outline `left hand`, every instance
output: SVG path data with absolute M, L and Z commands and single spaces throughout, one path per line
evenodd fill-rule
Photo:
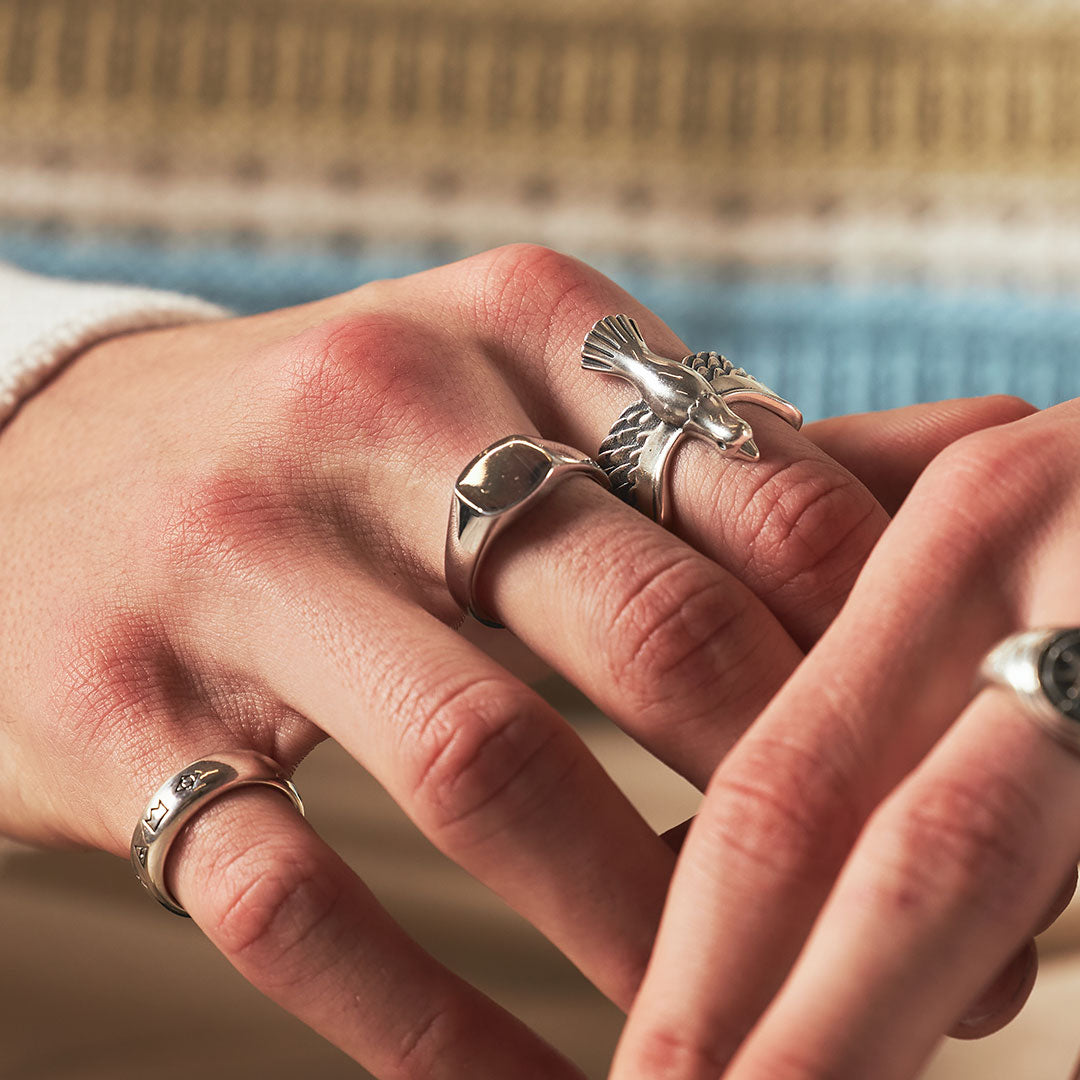
M 611 1080 L 857 1080 L 905 1080 L 915 1076 L 943 1033 L 974 1037 L 998 1028 L 1019 1011 L 1035 979 L 1033 936 L 1059 915 L 1073 892 L 1080 841 L 1080 758 L 1030 721 L 1011 694 L 995 688 L 971 697 L 980 660 L 1001 638 L 1027 628 L 1080 625 L 1080 441 L 1080 401 L 1075 401 L 961 438 L 932 461 L 870 557 L 845 606 L 814 650 L 716 771 L 684 847 L 648 971 L 616 1055 Z

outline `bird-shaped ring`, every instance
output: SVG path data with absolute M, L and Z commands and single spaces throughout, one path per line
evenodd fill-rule
M 615 495 L 662 525 L 668 521 L 670 508 L 666 488 L 666 472 L 673 450 L 684 436 L 700 438 L 724 453 L 757 461 L 760 455 L 750 425 L 730 408 L 729 402 L 749 402 L 765 407 L 798 429 L 803 421 L 800 410 L 715 352 L 699 352 L 674 361 L 650 350 L 633 318 L 622 314 L 601 318 L 587 334 L 582 350 L 582 366 L 586 369 L 611 374 L 630 382 L 642 397 L 625 409 L 601 444 L 596 460 L 608 476 Z

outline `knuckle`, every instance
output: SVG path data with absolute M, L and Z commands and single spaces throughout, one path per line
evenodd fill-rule
M 779 1045 L 754 1056 L 752 1060 L 747 1062 L 741 1073 L 748 1080 L 833 1080 L 840 1075 L 835 1067 L 825 1063 L 807 1046 Z
M 122 766 L 138 777 L 145 773 L 147 718 L 166 713 L 165 695 L 175 688 L 180 664 L 160 629 L 144 615 L 103 605 L 89 605 L 58 628 L 47 662 L 45 712 L 53 721 L 37 733 L 48 741 L 44 748 L 57 771 L 70 770 L 73 776 L 85 774 L 88 768 L 113 771 Z M 66 831 L 74 820 L 123 851 L 127 838 L 112 816 L 102 811 L 58 818 Z
M 305 948 L 332 919 L 343 897 L 339 877 L 317 855 L 292 849 L 284 850 L 274 839 L 261 838 L 213 869 L 205 879 L 217 883 L 212 896 L 209 935 L 230 960 L 259 973 L 261 987 L 293 985 L 311 966 L 305 962 Z
M 791 741 L 758 736 L 746 739 L 713 776 L 706 799 L 708 828 L 720 847 L 734 851 L 740 859 L 763 870 L 771 879 L 811 883 L 830 880 L 849 852 L 865 817 L 856 797 L 839 739 L 824 754 Z
M 206 573 L 233 576 L 239 569 L 287 558 L 285 538 L 296 531 L 304 515 L 288 483 L 247 469 L 212 466 L 201 475 L 191 476 L 168 495 L 158 516 L 151 523 L 148 550 L 158 550 L 171 575 L 185 578 Z
M 471 1056 L 476 1045 L 489 1037 L 489 1032 L 478 1030 L 478 1025 L 468 1011 L 451 1003 L 439 1002 L 423 1014 L 401 1040 L 393 1061 L 394 1075 L 427 1079 L 440 1073 L 446 1062 L 462 1060 Z
M 1036 407 L 1026 400 L 1016 395 L 1006 394 L 992 394 L 983 399 L 988 411 L 993 415 L 995 424 L 1004 424 L 1027 418 L 1039 411 Z
M 1015 919 L 1016 908 L 1041 869 L 1032 837 L 1040 834 L 1042 815 L 1034 798 L 1018 783 L 1005 775 L 940 779 L 933 785 L 923 785 L 904 808 L 888 811 L 874 848 L 886 871 L 880 890 L 887 905 L 900 910 L 929 910 L 940 908 L 983 911 L 992 918 Z
M 915 499 L 932 503 L 936 528 L 934 534 L 943 550 L 953 545 L 963 563 L 975 563 L 982 569 L 1000 557 L 1002 540 L 1011 537 L 1029 538 L 1032 512 L 1037 500 L 1050 505 L 1057 482 L 1057 470 L 1047 470 L 1045 446 L 1037 429 L 1013 429 L 1007 434 L 993 427 L 962 437 L 941 452 L 930 465 L 915 490 Z M 1020 527 L 1026 520 L 1027 528 Z
M 511 827 L 534 813 L 542 813 L 553 791 L 564 782 L 574 759 L 567 744 L 568 733 L 540 700 L 524 688 L 496 676 L 470 681 L 452 690 L 441 702 L 421 710 L 421 718 L 405 730 L 415 770 L 411 799 L 427 830 L 455 847 L 481 843 L 494 833 Z
M 415 403 L 431 395 L 427 387 L 438 372 L 424 358 L 433 354 L 427 331 L 415 321 L 392 312 L 368 311 L 342 314 L 303 331 L 257 358 L 254 380 L 265 398 L 259 420 L 288 438 L 298 430 L 325 446 L 382 442 L 401 425 L 408 425 L 410 412 Z
M 746 568 L 768 593 L 794 588 L 802 597 L 828 597 L 846 592 L 886 523 L 884 513 L 866 489 L 844 470 L 818 461 L 799 460 L 777 471 L 756 489 L 739 516 L 751 539 L 746 547 Z
M 713 567 L 694 552 L 684 552 L 664 562 L 619 559 L 619 565 L 611 571 L 613 599 L 605 636 L 610 648 L 609 661 L 612 680 L 638 711 L 670 698 L 671 687 L 693 691 L 702 678 L 716 675 L 712 663 L 703 663 L 703 654 L 715 651 L 718 657 L 738 634 L 746 609 L 746 601 L 732 594 Z M 626 563 L 636 566 L 635 574 L 627 578 Z
M 560 312 L 568 305 L 582 312 L 586 306 L 580 296 L 594 291 L 601 276 L 580 260 L 547 247 L 530 243 L 516 243 L 497 248 L 470 259 L 477 305 L 484 317 L 480 322 L 491 322 L 509 329 L 513 339 L 515 326 L 530 316 L 542 316 L 548 328 L 561 323 Z M 575 324 L 582 320 L 577 314 Z
M 655 1026 L 640 1034 L 633 1050 L 633 1073 L 657 1080 L 710 1080 L 723 1074 L 730 1060 L 730 1054 L 719 1047 L 711 1045 L 711 1040 L 692 1038 L 685 1030 L 670 1026 Z

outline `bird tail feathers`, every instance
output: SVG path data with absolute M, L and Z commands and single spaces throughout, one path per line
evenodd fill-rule
M 605 372 L 617 371 L 624 367 L 626 360 L 642 359 L 647 347 L 635 320 L 629 316 L 621 314 L 606 317 L 596 322 L 586 337 L 582 350 L 582 367 L 589 370 Z

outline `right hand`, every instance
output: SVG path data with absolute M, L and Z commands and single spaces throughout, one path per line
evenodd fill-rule
M 119 337 L 90 349 L 21 409 L 0 437 L 0 597 L 5 643 L 0 656 L 0 831 L 37 843 L 90 845 L 123 855 L 149 792 L 186 763 L 224 749 L 255 748 L 292 770 L 319 739 L 332 736 L 387 788 L 427 836 L 530 919 L 619 1006 L 629 1007 L 649 955 L 674 859 L 561 718 L 533 692 L 452 629 L 461 619 L 442 581 L 442 551 L 451 487 L 464 463 L 500 436 L 538 432 L 593 453 L 633 390 L 579 368 L 580 341 L 597 317 L 628 310 L 662 353 L 685 352 L 673 333 L 608 280 L 572 259 L 523 245 L 297 308 L 246 318 Z M 662 530 L 592 483 L 566 482 L 497 542 L 482 572 L 482 603 L 660 758 L 700 786 L 835 615 L 888 517 L 868 488 L 806 437 L 748 406 L 764 458 L 756 465 L 730 461 L 698 445 L 680 450 L 674 473 L 675 534 Z M 381 1077 L 575 1076 L 573 1068 L 510 1016 L 423 953 L 278 793 L 250 787 L 212 803 L 184 832 L 170 856 L 170 886 L 202 929 L 251 982 Z M 1007 400 L 910 411 L 879 425 L 872 484 L 893 505 L 941 445 L 972 429 L 1013 418 Z M 844 457 L 844 425 L 821 431 Z

